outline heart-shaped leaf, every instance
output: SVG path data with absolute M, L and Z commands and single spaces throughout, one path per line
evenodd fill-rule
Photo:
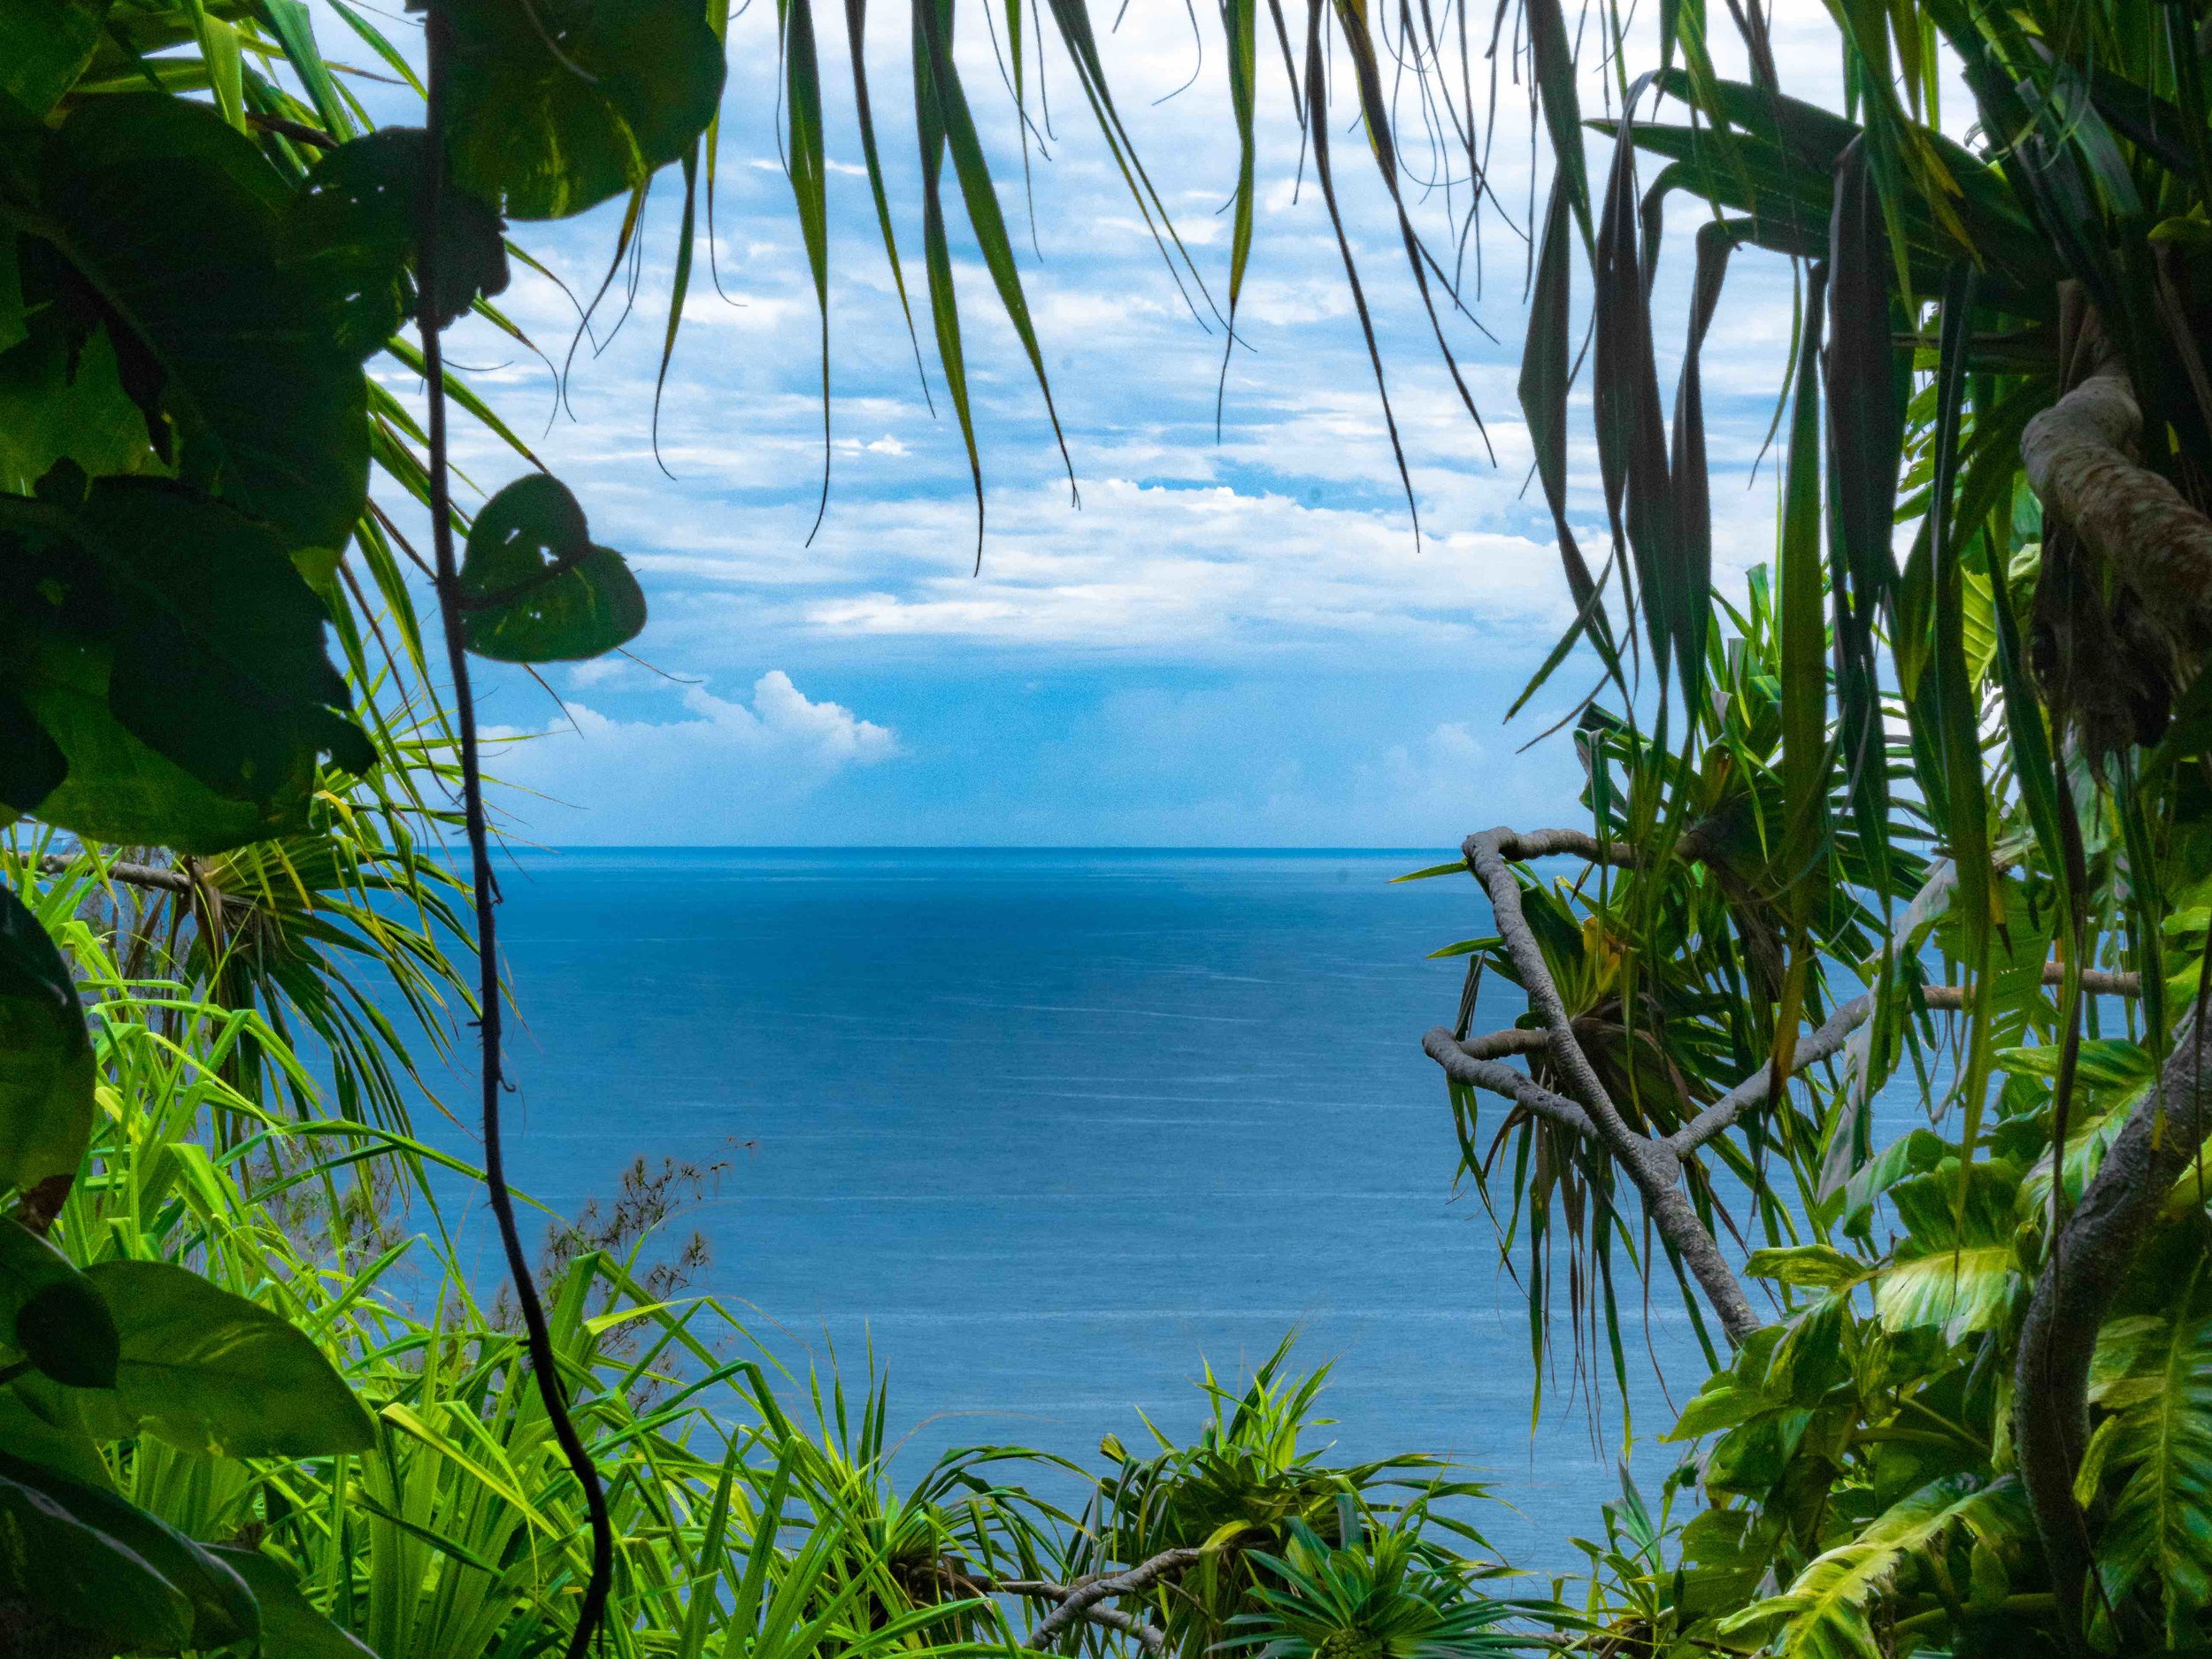
M 99 1291 L 53 1246 L 12 1218 L 0 1217 L 0 1340 L 19 1348 L 39 1371 L 54 1380 L 77 1387 L 109 1388 L 115 1383 L 120 1340 L 112 1317 Z
M 647 619 L 644 595 L 618 553 L 591 543 L 584 514 L 572 493 L 555 478 L 540 473 L 526 475 L 504 487 L 486 505 L 471 526 L 461 577 L 466 642 L 472 652 L 494 659 L 529 663 L 594 657 L 618 647 L 639 634 Z
M 114 1314 L 121 1341 L 115 1390 L 78 1396 L 89 1427 L 104 1439 L 149 1432 L 187 1451 L 213 1455 L 296 1457 L 366 1449 L 375 1442 L 372 1417 L 311 1339 L 280 1316 L 172 1263 L 108 1260 L 85 1270 Z
M 93 1058 L 73 979 L 50 936 L 12 890 L 0 886 L 0 1183 L 25 1189 L 53 1176 L 75 1173 L 88 1141 L 95 1113 Z
M 696 0 L 452 0 L 441 8 L 451 33 L 446 81 L 448 156 L 451 178 L 464 189 L 502 206 L 511 219 L 549 219 L 570 216 L 641 185 L 653 172 L 682 157 L 716 115 L 725 72 L 724 53 Z

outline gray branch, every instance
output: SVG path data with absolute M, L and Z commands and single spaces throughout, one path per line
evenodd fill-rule
M 1206 1552 L 1200 1548 L 1184 1548 L 1167 1550 L 1119 1573 L 1095 1575 L 1064 1587 L 1066 1597 L 1030 1632 L 1024 1646 L 1032 1650 L 1044 1650 L 1076 1620 L 1094 1618 L 1100 1601 L 1142 1593 L 1165 1574 L 1179 1571 L 1200 1560 Z
M 1431 1029 L 1423 1039 L 1424 1049 L 1454 1081 L 1500 1094 L 1577 1133 L 1595 1138 L 1596 1130 L 1586 1114 L 1573 1102 L 1541 1086 L 1525 1072 L 1502 1064 L 1477 1051 L 1478 1043 L 1489 1040 L 1462 1042 L 1448 1028 L 1440 1026 Z M 1512 1036 L 1538 1038 L 1540 1048 L 1544 1033 L 1514 1031 Z
M 44 855 L 38 863 L 41 874 L 60 876 L 83 872 L 97 875 L 106 879 L 148 889 L 188 894 L 194 890 L 195 880 L 186 870 L 173 866 L 157 866 L 116 860 L 102 865 L 88 857 Z
M 1571 1022 L 1523 911 L 1521 888 L 1509 859 L 1569 849 L 1572 832 L 1542 832 L 1528 837 L 1504 827 L 1468 837 L 1462 849 L 1467 863 L 1490 897 L 1495 925 L 1526 994 L 1548 1036 L 1548 1053 L 1555 1069 L 1592 1125 L 1592 1132 L 1635 1184 L 1652 1224 L 1699 1282 L 1732 1342 L 1740 1343 L 1762 1323 L 1712 1234 L 1701 1220 L 1679 1183 L 1680 1160 L 1671 1148 L 1630 1128 L 1611 1101 L 1572 1030 Z
M 1423 1037 L 1424 1049 L 1454 1081 L 1498 1094 L 1603 1146 L 1629 1174 L 1657 1229 L 1697 1278 L 1732 1341 L 1740 1341 L 1761 1323 L 1727 1262 L 1678 1184 L 1682 1162 L 1771 1096 L 1777 1068 L 1763 1065 L 1669 1136 L 1647 1136 L 1628 1126 L 1610 1101 L 1578 1040 L 1524 911 L 1513 862 L 1565 854 L 1632 868 L 1641 864 L 1641 855 L 1624 842 L 1599 841 L 1583 832 L 1561 828 L 1519 832 L 1504 827 L 1468 837 L 1462 854 L 1489 896 L 1502 943 L 1544 1029 L 1515 1028 L 1463 1040 L 1440 1026 Z M 1870 992 L 1839 1007 L 1817 1029 L 1799 1037 L 1788 1069 L 1791 1077 L 1833 1057 L 1874 1012 L 1875 998 Z M 1545 1052 L 1575 1098 L 1568 1098 L 1502 1060 Z M 2093 995 L 2135 995 L 2140 989 L 2137 974 L 2085 970 L 2082 988 Z M 1950 1012 L 1965 1007 L 1962 987 L 1932 984 L 1922 988 L 1926 1007 Z M 1700 824 L 1678 841 L 1678 850 L 1694 858 Z M 2043 969 L 2045 984 L 2062 983 L 2063 965 L 2051 962 Z

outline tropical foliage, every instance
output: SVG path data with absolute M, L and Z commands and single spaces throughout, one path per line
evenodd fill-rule
M 1571 273 L 1588 272 L 1595 442 L 1609 534 L 1596 573 L 1559 517 L 1568 576 L 1588 598 L 1571 636 L 1601 661 L 1610 692 L 1579 712 L 1587 828 L 1482 831 L 1463 849 L 1497 919 L 1493 935 L 1467 942 L 1471 991 L 1425 1046 L 1448 1073 L 1466 1158 L 1520 1261 L 1540 1358 L 1561 1281 L 1577 1340 L 1606 1346 L 1626 1380 L 1620 1273 L 1675 1280 L 1708 1336 L 1713 1373 L 1668 1433 L 1686 1451 L 1655 1517 L 1632 1490 L 1592 1545 L 1603 1652 L 1850 1655 L 2195 1651 L 2205 1642 L 2212 1535 L 2202 1338 L 2208 1224 L 2203 1179 L 2208 817 L 2206 635 L 2212 387 L 2202 373 L 2208 147 L 2201 7 L 1925 2 L 1907 7 L 1830 6 L 1847 107 L 1816 108 L 1783 88 L 1762 9 L 1732 6 L 1747 81 L 1717 73 L 1702 5 L 1667 8 L 1597 133 L 1601 173 L 1558 166 L 1536 265 L 1521 395 L 1555 511 L 1565 475 Z M 1697 357 L 1731 260 L 1763 255 L 1792 263 L 1799 307 L 1779 411 L 1777 551 L 1740 608 L 1715 588 Z M 1661 210 L 1685 195 L 1696 219 L 1686 361 L 1669 427 L 1653 353 Z M 1491 970 L 1525 993 L 1527 1013 L 1505 1032 L 1472 1032 L 1473 981 Z M 1571 77 L 1539 82 L 1555 134 L 1581 122 Z M 1971 130 L 1939 119 L 1939 88 L 1956 72 L 1973 102 Z
M 2212 983 L 2212 381 L 2203 365 L 2212 219 L 2204 10 L 2188 0 L 1832 1 L 1842 108 L 1794 97 L 1758 0 L 1730 0 L 1742 78 L 1724 74 L 1704 0 L 1678 0 L 1628 35 L 1622 8 L 1269 9 L 1381 388 L 1385 341 L 1360 287 L 1328 65 L 1338 52 L 1409 273 L 1472 417 L 1446 330 L 1458 265 L 1432 250 L 1435 193 L 1406 191 L 1409 138 L 1463 155 L 1440 211 L 1462 246 L 1486 202 L 1487 138 L 1470 61 L 1491 41 L 1551 142 L 1518 388 L 1577 610 L 1540 675 L 1594 657 L 1608 688 L 1578 710 L 1586 826 L 1478 830 L 1447 872 L 1471 872 L 1493 914 L 1455 1022 L 1425 1041 L 1448 1078 L 1469 1173 L 1515 1255 L 1540 1368 L 1556 1311 L 1626 1386 L 1625 1279 L 1665 1278 L 1699 1321 L 1711 1373 L 1669 1434 L 1686 1449 L 1655 1511 L 1632 1485 L 1588 1543 L 1590 1599 L 1547 1640 L 1609 1654 L 2185 1651 L 2212 1638 L 2212 1226 L 2204 1187 L 2206 986 Z M 1537 1639 L 1479 1585 L 1470 1492 L 1419 1460 L 1326 1465 L 1302 1434 L 1312 1390 L 1275 1363 L 1216 1401 L 1199 1441 L 1124 1450 L 1064 1507 L 1040 1480 L 1072 1471 L 992 1448 L 894 1487 L 879 1386 L 856 1421 L 833 1378 L 807 1411 L 712 1301 L 671 1294 L 641 1240 L 573 1231 L 534 1271 L 500 1169 L 499 987 L 471 656 L 525 663 L 596 655 L 643 626 L 643 598 L 579 502 L 541 469 L 472 516 L 449 488 L 448 424 L 457 409 L 535 461 L 448 373 L 441 334 L 457 317 L 517 332 L 497 308 L 513 262 L 506 226 L 626 201 L 618 260 L 664 168 L 681 176 L 669 342 L 712 191 L 727 5 L 433 0 L 424 51 L 396 51 L 365 17 L 333 4 L 424 119 L 377 130 L 296 1 L 7 0 L 0 5 L 0 803 L 14 819 L 0 902 L 0 1639 L 23 1652 L 852 1653 L 1079 1642 L 1152 1652 L 1463 1655 Z M 1731 265 L 1786 264 L 1798 292 L 1775 434 L 1780 456 L 1775 557 L 1740 595 L 1715 579 L 1700 357 Z M 920 146 L 923 283 L 936 361 L 981 489 L 950 250 L 946 162 L 1001 310 L 1047 392 L 1041 349 L 941 4 L 918 4 L 907 59 Z M 416 1136 L 414 1055 L 472 1020 L 512 1301 L 487 1310 L 457 1269 L 424 1180 L 451 1158 Z M 784 152 L 823 327 L 827 394 L 827 168 L 821 66 L 810 0 L 776 8 Z M 1137 157 L 1081 0 L 1044 7 L 1109 147 L 1195 311 L 1217 303 Z M 1227 119 L 1240 154 L 1221 303 L 1232 326 L 1252 244 L 1260 22 L 1254 0 L 1225 0 Z M 909 303 L 863 54 L 867 8 L 848 6 L 856 134 L 902 306 Z M 1663 250 L 1694 247 L 1671 419 L 1656 372 Z M 1577 377 L 1586 369 L 1603 523 L 1593 538 L 1571 472 Z M 1477 1033 L 1475 992 L 1494 972 L 1526 999 L 1509 1028 Z M 422 374 L 421 416 L 363 373 L 380 352 Z M 1604 119 L 1586 122 L 1575 42 L 1603 48 Z M 1014 4 L 1007 82 L 1031 96 Z M 1941 95 L 1955 72 L 1974 107 L 1947 125 Z

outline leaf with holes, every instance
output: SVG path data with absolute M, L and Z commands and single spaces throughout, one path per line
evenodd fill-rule
M 508 485 L 489 501 L 471 526 L 461 576 L 467 647 L 480 656 L 511 662 L 574 660 L 601 656 L 635 637 L 647 620 L 644 596 L 619 554 L 590 542 L 586 518 L 572 493 L 557 480 L 542 473 L 527 475 Z
M 406 271 L 418 258 L 420 196 L 426 159 L 427 134 L 420 128 L 389 126 L 346 143 L 318 162 L 284 217 L 285 256 L 318 291 L 335 334 L 362 357 L 377 351 L 418 309 L 417 286 Z M 430 308 L 433 320 L 441 329 L 467 311 L 479 295 L 496 295 L 506 288 L 510 274 L 499 217 L 491 205 L 450 185 L 440 196 L 437 303 Z

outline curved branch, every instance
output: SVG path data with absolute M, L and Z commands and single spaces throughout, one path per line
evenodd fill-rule
M 1453 1081 L 1504 1096 L 1569 1130 L 1595 1139 L 1596 1131 L 1588 1116 L 1571 1101 L 1542 1087 L 1526 1073 L 1474 1051 L 1478 1044 L 1457 1041 L 1448 1028 L 1438 1026 L 1425 1033 L 1423 1048 Z M 1513 1035 L 1543 1038 L 1543 1033 L 1516 1032 Z
M 1464 1041 L 1441 1026 L 1425 1034 L 1422 1047 L 1454 1081 L 1496 1094 L 1602 1145 L 1634 1183 L 1654 1225 L 1701 1285 L 1732 1340 L 1739 1343 L 1762 1323 L 1712 1234 L 1679 1185 L 1682 1162 L 1770 1095 L 1774 1068 L 1761 1067 L 1668 1137 L 1640 1133 L 1622 1118 L 1583 1048 L 1525 912 L 1515 861 L 1565 854 L 1633 867 L 1642 861 L 1634 849 L 1564 828 L 1521 833 L 1503 826 L 1467 837 L 1462 855 L 1488 895 L 1502 947 L 1543 1030 L 1512 1029 Z M 1820 1027 L 1798 1040 L 1788 1072 L 1793 1076 L 1832 1057 L 1875 1010 L 1870 992 L 1839 1007 Z M 1524 1071 L 1501 1062 L 1505 1055 L 1546 1053 L 1573 1098 L 1546 1087 Z M 2136 975 L 2089 971 L 2082 976 L 2084 988 L 2099 995 L 2135 995 L 2139 987 Z M 1954 1011 L 1964 1007 L 1962 988 L 1934 984 L 1921 990 L 1927 1007 Z M 2044 967 L 2045 983 L 2060 983 L 2064 968 L 2054 962 Z
M 2212 639 L 2212 521 L 2188 503 L 2170 481 L 2135 463 L 2143 417 L 2125 366 L 2108 342 L 2101 342 L 2090 375 L 2027 423 L 2021 440 L 2021 457 L 2031 486 L 2042 504 L 2067 522 L 2086 549 L 2122 573 L 2151 611 L 2184 639 L 2199 646 Z
M 1179 1571 L 1200 1560 L 1206 1552 L 1194 1547 L 1168 1549 L 1120 1573 L 1094 1576 L 1067 1586 L 1068 1595 L 1029 1635 L 1024 1646 L 1032 1650 L 1043 1650 L 1073 1622 L 1091 1617 L 1097 1602 L 1143 1592 L 1164 1574 Z
M 1670 1148 L 1635 1131 L 1622 1118 L 1579 1043 L 1539 945 L 1524 916 L 1519 880 L 1508 860 L 1536 846 L 1563 851 L 1558 841 L 1572 831 L 1523 837 L 1507 826 L 1469 836 L 1463 846 L 1463 857 L 1490 897 L 1495 925 L 1532 1009 L 1544 1022 L 1551 1060 L 1591 1124 L 1593 1133 L 1635 1184 L 1652 1224 L 1703 1289 L 1732 1343 L 1740 1343 L 1762 1323 L 1721 1250 L 1679 1184 L 1680 1159 Z
M 982 1596 L 999 1595 L 1064 1602 L 1077 1595 L 1085 1580 L 1072 1586 L 1046 1579 L 996 1578 L 966 1571 L 964 1563 L 944 1563 L 936 1571 L 944 1582 L 960 1591 Z M 1133 1638 L 1148 1649 L 1157 1654 L 1164 1649 L 1166 1636 L 1164 1629 L 1113 1608 L 1090 1604 L 1079 1615 L 1085 1621 Z
M 1774 1070 L 1769 1065 L 1759 1069 L 1665 1140 L 1677 1155 L 1686 1156 L 1734 1124 L 1744 1110 L 1768 1099 Z M 1793 1076 L 1832 1057 L 1872 1014 L 1874 1004 L 1870 993 L 1842 1005 L 1816 1030 L 1798 1039 L 1790 1070 Z M 2083 990 L 2092 995 L 2137 995 L 2140 979 L 2136 973 L 2085 970 L 2080 978 Z M 1966 1005 L 1963 987 L 1937 984 L 1922 987 L 1922 999 L 1930 1010 L 1960 1012 Z M 2043 970 L 2043 983 L 2055 986 L 2063 982 L 2063 965 L 2049 962 Z

